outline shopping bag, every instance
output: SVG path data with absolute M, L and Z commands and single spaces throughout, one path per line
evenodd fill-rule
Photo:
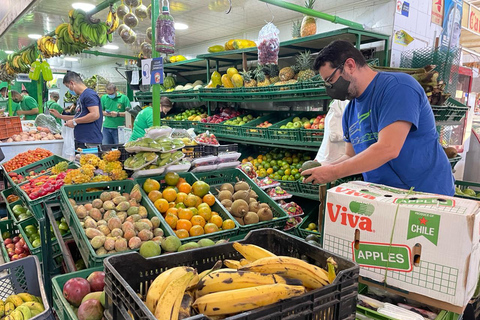
M 75 160 L 75 146 L 74 133 L 74 129 L 63 125 L 62 129 L 62 133 L 64 144 L 63 143 L 62 157 L 71 161 Z

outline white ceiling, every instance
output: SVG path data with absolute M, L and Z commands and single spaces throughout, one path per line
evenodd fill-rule
M 259 29 L 265 24 L 265 20 L 270 21 L 273 14 L 275 23 L 295 20 L 301 18 L 301 14 L 255 0 L 232 0 L 233 8 L 229 14 L 224 13 L 228 8 L 229 0 L 171 0 L 170 5 L 175 21 L 185 23 L 190 27 L 186 30 L 176 30 L 176 47 L 180 49 L 198 44 L 214 45 L 210 40 L 224 38 L 244 30 Z M 87 2 L 97 5 L 103 0 L 37 0 L 34 6 L 0 37 L 0 50 L 17 50 L 33 41 L 26 36 L 31 33 L 38 33 L 45 34 L 54 30 L 57 25 L 68 20 L 67 14 L 74 2 Z M 151 19 L 146 19 L 133 29 L 137 32 L 137 42 L 132 45 L 125 45 L 116 32 L 112 43 L 118 45 L 121 49 L 112 52 L 132 56 L 138 54 L 140 45 L 144 40 L 146 29 L 151 26 Z M 315 6 L 316 11 L 331 11 L 335 8 L 343 8 L 360 4 L 358 0 L 318 0 Z M 108 12 L 106 8 L 94 16 L 104 20 Z M 303 6 L 304 0 L 289 0 L 293 3 Z M 101 48 L 92 48 L 95 50 L 109 52 Z M 151 0 L 145 0 L 144 4 L 148 6 Z M 367 2 L 372 0 L 363 0 Z

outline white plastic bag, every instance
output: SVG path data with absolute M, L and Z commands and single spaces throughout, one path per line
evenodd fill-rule
M 258 46 L 258 63 L 262 65 L 273 64 L 278 65 L 278 57 L 280 41 L 279 40 L 279 31 L 277 27 L 272 23 L 268 23 L 259 31 Z
M 63 141 L 64 141 L 62 153 L 62 157 L 71 161 L 75 160 L 75 146 L 74 133 L 74 129 L 63 125 L 62 129 L 62 133 Z

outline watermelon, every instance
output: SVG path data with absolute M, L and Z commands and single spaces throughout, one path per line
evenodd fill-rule
M 164 79 L 164 83 L 163 83 L 166 89 L 170 89 L 175 87 L 175 81 L 173 77 L 172 76 L 168 76 Z

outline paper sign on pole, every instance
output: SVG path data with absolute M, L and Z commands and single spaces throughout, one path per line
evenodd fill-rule
M 151 80 L 150 84 L 162 84 L 163 82 L 163 75 L 164 71 L 163 70 L 163 58 L 161 57 L 159 58 L 154 58 L 152 59 L 151 68 L 151 75 L 150 80 Z
M 150 85 L 151 83 L 151 65 L 152 59 L 143 59 L 141 60 L 142 72 L 142 85 Z

